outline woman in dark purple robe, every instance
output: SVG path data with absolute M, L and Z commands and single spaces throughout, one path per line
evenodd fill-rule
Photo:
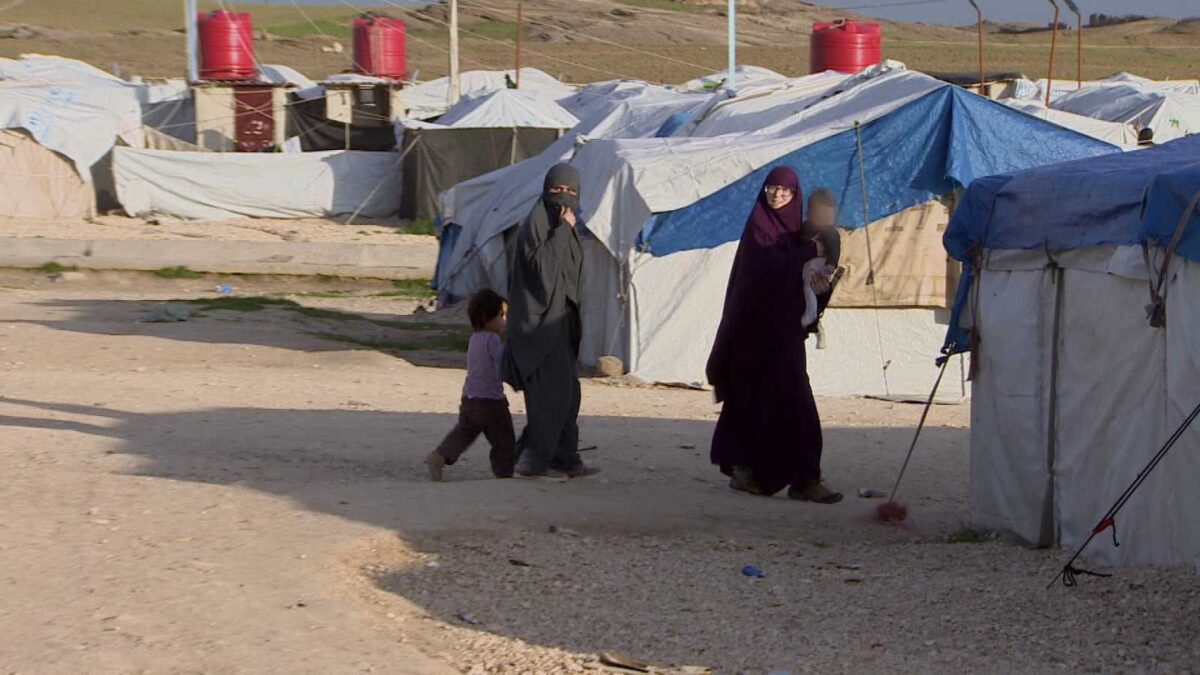
M 730 275 L 722 318 L 705 372 L 718 400 L 724 404 L 714 433 L 711 458 L 730 479 L 730 488 L 769 497 L 787 486 L 790 498 L 823 503 L 839 502 L 843 496 L 826 488 L 821 480 L 822 433 L 818 412 L 806 370 L 805 331 L 801 321 L 805 308 L 802 268 L 806 262 L 819 254 L 818 244 L 803 236 L 803 201 L 797 174 L 789 167 L 777 167 L 769 173 L 744 229 Z M 816 289 L 822 310 L 829 299 L 828 285 Z

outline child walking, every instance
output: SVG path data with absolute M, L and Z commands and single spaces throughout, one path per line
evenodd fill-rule
M 493 291 L 484 289 L 472 296 L 468 303 L 468 316 L 474 331 L 469 341 L 467 356 L 467 371 L 457 424 L 426 460 L 432 481 L 442 481 L 444 467 L 454 464 L 482 433 L 491 445 L 490 461 L 493 474 L 498 478 L 512 478 L 517 455 L 514 427 L 499 372 L 503 348 L 501 337 L 506 330 L 507 300 Z

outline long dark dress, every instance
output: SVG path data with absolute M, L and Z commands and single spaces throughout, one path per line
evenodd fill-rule
M 724 403 L 713 437 L 711 459 L 727 475 L 736 467 L 748 468 L 764 491 L 772 494 L 789 485 L 798 487 L 821 478 L 822 433 L 818 412 L 806 370 L 805 332 L 801 320 L 805 307 L 802 273 L 803 264 L 816 255 L 815 244 L 801 237 L 803 201 L 795 171 L 781 166 L 769 174 L 764 185 L 787 185 L 796 193 L 791 203 L 777 211 L 770 208 L 761 192 L 742 235 L 730 277 L 722 318 L 706 370 L 718 400 Z M 823 304 L 828 301 L 828 293 L 818 299 Z
M 501 370 L 502 378 L 525 396 L 527 424 L 518 442 L 518 450 L 526 466 L 537 474 L 549 468 L 567 471 L 579 466 L 577 420 L 580 404 L 580 390 L 577 365 L 581 335 L 579 307 L 580 278 L 582 270 L 582 247 L 576 230 L 559 220 L 559 206 L 569 206 L 578 212 L 578 202 L 576 197 L 546 193 L 519 227 L 509 280 L 508 342 Z M 578 175 L 570 165 L 557 165 L 547 174 L 545 188 L 566 184 L 578 189 Z

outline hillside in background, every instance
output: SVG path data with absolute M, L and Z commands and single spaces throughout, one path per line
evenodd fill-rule
M 528 0 L 524 2 L 524 65 L 537 67 L 569 81 L 582 82 L 618 78 L 632 78 L 674 83 L 726 67 L 724 0 Z M 185 70 L 181 3 L 164 0 L 56 0 L 52 3 L 27 1 L 0 14 L 0 57 L 39 52 L 82 59 L 105 69 L 151 77 L 181 76 Z M 256 45 L 259 61 L 293 66 L 314 79 L 349 69 L 349 22 L 357 13 L 352 0 L 332 1 L 328 6 L 223 2 L 225 6 L 253 13 L 257 35 Z M 1084 78 L 1094 78 L 1125 70 L 1158 78 L 1200 77 L 1200 20 L 1149 19 L 1085 30 Z M 739 16 L 739 60 L 796 76 L 807 72 L 811 23 L 843 17 L 878 21 L 798 0 L 743 0 Z M 917 23 L 879 21 L 883 24 L 886 57 L 903 61 L 916 69 L 938 72 L 977 70 L 976 35 L 972 29 Z M 516 4 L 515 0 L 460 0 L 463 68 L 511 69 L 515 60 Z M 988 70 L 1021 71 L 1034 78 L 1046 76 L 1051 33 L 1043 30 L 1018 31 L 989 23 L 985 53 Z M 390 15 L 406 17 L 410 28 L 409 64 L 423 79 L 445 74 L 447 67 L 445 6 L 437 4 L 421 9 L 385 8 Z M 1055 78 L 1075 78 L 1075 30 L 1060 34 Z M 219 8 L 218 0 L 199 0 L 202 10 Z

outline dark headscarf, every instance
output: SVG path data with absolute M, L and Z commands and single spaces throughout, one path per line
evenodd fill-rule
M 579 205 L 580 177 L 577 169 L 572 165 L 565 163 L 559 163 L 552 167 L 547 173 L 544 180 L 542 200 L 548 210 L 553 210 L 552 217 L 557 219 L 558 209 L 565 206 L 571 208 L 578 216 Z M 548 190 L 557 186 L 566 186 L 575 190 L 577 194 L 573 195 L 566 193 L 551 194 Z
M 731 271 L 721 321 L 706 371 L 709 382 L 716 388 L 718 400 L 722 400 L 731 372 L 745 371 L 745 366 L 761 361 L 768 363 L 777 341 L 803 341 L 801 318 L 804 310 L 802 264 L 816 255 L 815 246 L 803 241 L 803 197 L 798 176 L 792 168 L 780 166 L 769 172 L 744 228 Z M 794 194 L 792 201 L 779 210 L 770 208 L 765 191 L 766 185 L 779 185 L 791 188 Z
M 573 209 L 578 219 L 578 196 L 565 193 L 550 194 L 549 189 L 563 184 L 579 192 L 580 180 L 578 169 L 567 164 L 556 164 L 546 175 L 541 199 L 519 226 L 510 269 L 509 290 L 508 350 L 501 371 L 505 381 L 520 390 L 561 340 L 566 340 L 574 351 L 578 349 L 577 325 L 582 267 L 582 246 L 575 229 L 560 221 L 560 211 L 563 206 Z

